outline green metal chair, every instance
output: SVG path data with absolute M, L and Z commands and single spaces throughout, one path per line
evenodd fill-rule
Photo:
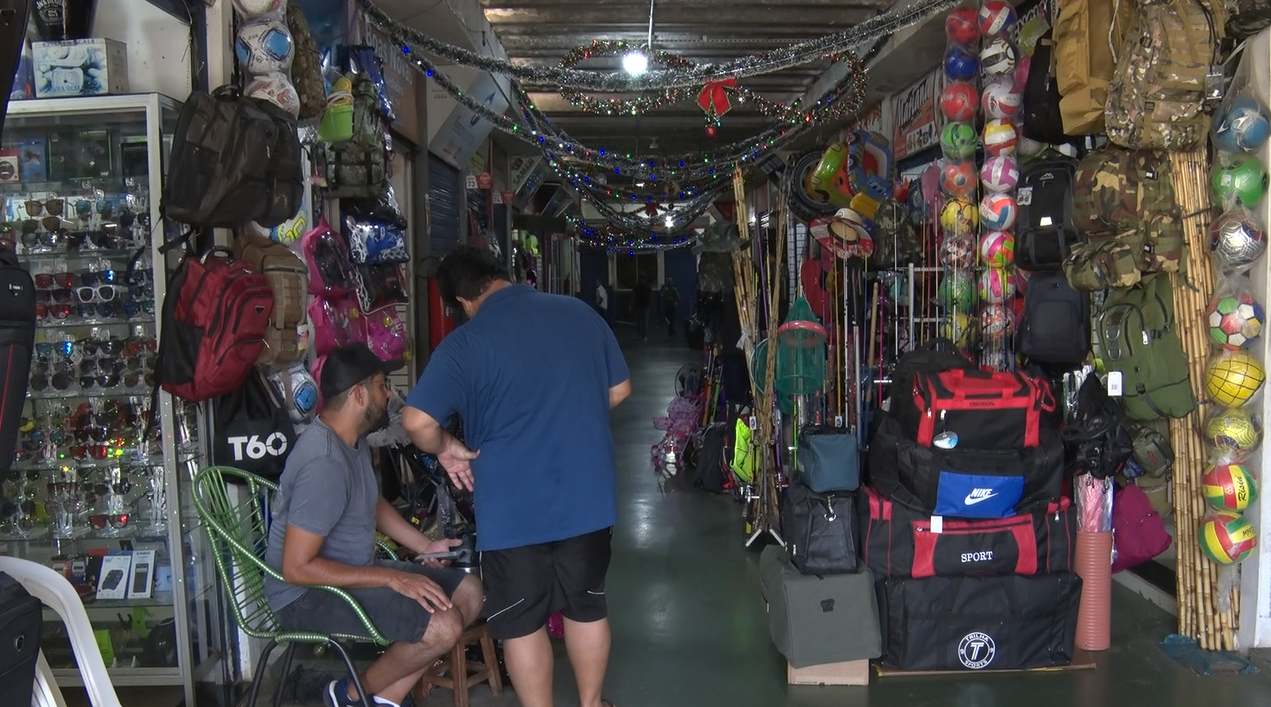
M 284 582 L 280 573 L 268 566 L 264 560 L 268 531 L 268 519 L 265 514 L 266 500 L 279 490 L 277 484 L 242 470 L 230 467 L 214 466 L 200 470 L 194 478 L 194 504 L 211 545 L 218 575 L 230 603 L 235 621 L 242 631 L 252 637 L 269 641 L 258 662 L 246 707 L 255 706 L 269 656 L 278 645 L 287 644 L 282 675 L 274 699 L 274 707 L 280 706 L 296 647 L 301 644 L 330 647 L 341 656 L 364 707 L 371 707 L 371 701 L 363 690 L 357 671 L 339 640 L 370 642 L 382 647 L 391 643 L 380 634 L 356 600 L 340 588 L 323 586 L 319 588 L 333 593 L 345 600 L 360 620 L 366 635 L 325 635 L 314 632 L 292 632 L 282 628 L 265 598 L 264 589 L 266 576 Z M 225 482 L 231 477 L 240 483 L 244 500 L 236 506 L 230 499 Z M 393 556 L 391 549 L 381 545 L 379 550 Z

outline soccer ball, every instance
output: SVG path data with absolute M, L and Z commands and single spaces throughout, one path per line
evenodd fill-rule
M 992 76 L 1012 73 L 1015 69 L 1017 54 L 1014 46 L 1004 39 L 997 39 L 987 45 L 981 52 L 980 57 L 981 70 L 984 75 Z
M 965 159 L 973 156 L 978 145 L 978 140 L 974 129 L 969 123 L 961 122 L 948 123 L 943 129 L 941 136 L 941 145 L 943 154 L 946 158 L 955 159 Z
M 963 161 L 947 160 L 942 170 L 942 188 L 947 194 L 957 197 L 969 197 L 974 193 L 977 185 L 974 161 Z
M 939 252 L 940 262 L 947 267 L 957 270 L 969 269 L 974 265 L 975 251 L 970 235 L 957 235 L 944 238 Z M 969 289 L 969 279 L 967 285 Z
M 300 101 L 297 91 L 285 74 L 274 72 L 255 77 L 245 88 L 245 94 L 249 97 L 268 101 L 288 112 L 293 118 L 298 116 L 300 105 Z
M 946 34 L 949 40 L 958 44 L 969 45 L 979 39 L 978 13 L 976 8 L 972 6 L 960 6 L 952 11 L 946 20 Z
M 286 9 L 288 0 L 233 0 L 234 9 L 241 17 L 252 18 L 264 15 L 275 16 L 280 16 L 284 14 Z
M 295 363 L 286 368 L 286 373 L 289 377 L 292 404 L 287 410 L 293 423 L 304 424 L 311 421 L 316 411 L 318 400 L 318 389 L 314 378 L 302 363 Z M 280 370 L 275 370 L 266 377 L 279 401 L 287 399 L 286 391 L 288 387 L 282 377 L 284 373 Z
M 940 282 L 938 293 L 941 306 L 952 309 L 966 310 L 971 305 L 974 295 L 973 282 L 970 276 L 963 272 L 955 270 L 946 274 Z
M 1264 231 L 1259 227 L 1251 213 L 1243 209 L 1234 209 L 1220 216 L 1210 227 L 1210 241 L 1211 251 L 1221 273 L 1239 273 L 1248 269 L 1261 258 L 1267 247 L 1267 240 Z
M 964 198 L 952 198 L 944 205 L 940 217 L 940 222 L 946 236 L 958 234 L 963 235 L 971 234 L 975 229 L 978 223 L 978 212 L 975 205 L 969 200 Z
M 972 49 L 959 45 L 954 45 L 947 50 L 944 62 L 946 77 L 951 81 L 967 81 L 974 78 L 979 68 L 979 62 Z
M 1219 409 L 1208 418 L 1203 429 L 1205 440 L 1210 449 L 1210 457 L 1215 460 L 1232 463 L 1245 461 L 1258 448 L 1263 439 L 1263 430 L 1260 418 L 1246 408 Z
M 1266 108 L 1257 99 L 1250 96 L 1242 96 L 1235 99 L 1227 109 L 1220 111 L 1215 123 L 1214 138 L 1219 149 L 1231 152 L 1242 150 L 1249 152 L 1255 151 L 1266 142 L 1271 131 L 1271 121 Z
M 945 321 L 940 326 L 941 336 L 947 338 L 960 348 L 967 348 L 974 338 L 972 320 L 964 312 L 954 312 L 946 317 Z
M 1250 347 L 1260 335 L 1265 319 L 1264 308 L 1247 292 L 1215 299 L 1208 308 L 1207 317 L 1210 338 L 1217 345 L 1230 350 L 1234 350 Z
M 970 121 L 975 115 L 977 98 L 975 88 L 968 82 L 951 82 L 943 89 L 940 99 L 940 110 L 947 120 L 954 122 L 963 122 Z
M 235 43 L 236 55 L 240 66 L 246 74 L 253 76 L 274 72 L 285 72 L 290 69 L 294 54 L 294 44 L 285 23 L 279 19 L 268 17 L 261 17 L 246 22 L 239 29 Z

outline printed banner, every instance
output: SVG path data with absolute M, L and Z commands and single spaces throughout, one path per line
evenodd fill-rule
M 938 67 L 893 97 L 892 118 L 895 125 L 894 137 L 892 146 L 894 159 L 898 161 L 939 143 L 942 118 L 937 105 L 944 80 L 943 71 Z

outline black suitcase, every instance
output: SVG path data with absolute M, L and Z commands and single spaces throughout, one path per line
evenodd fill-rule
M 993 576 L 933 577 L 918 579 L 885 579 L 878 582 L 885 664 L 907 670 L 953 670 L 957 671 L 1012 670 L 1070 665 L 1074 653 L 1075 633 L 1082 582 L 1076 573 L 1063 572 L 1048 575 L 1028 576 L 1013 575 Z
M 792 564 L 803 574 L 822 575 L 854 573 L 858 565 L 857 530 L 855 503 L 851 493 L 818 494 L 797 481 L 789 486 L 781 514 L 782 532 Z
M 0 382 L 0 436 L 0 472 L 7 472 L 11 467 L 27 389 L 34 346 L 36 313 L 35 288 L 32 276 L 12 252 L 0 245 Z
M 32 704 L 35 671 L 39 653 L 43 619 L 41 602 L 30 595 L 19 582 L 6 574 L 0 572 L 0 705 L 24 706 Z

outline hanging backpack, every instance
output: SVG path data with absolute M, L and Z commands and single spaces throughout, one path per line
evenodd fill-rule
M 911 222 L 907 207 L 896 199 L 888 199 L 879 206 L 873 220 L 875 224 L 874 249 L 868 260 L 872 268 L 889 268 L 908 263 L 921 255 L 921 248 L 916 230 Z
M 1105 0 L 1065 0 L 1060 3 L 1054 30 L 1054 43 L 1056 82 L 1060 96 L 1059 107 L 1064 129 L 1068 135 L 1098 135 L 1104 132 L 1104 116 L 1108 88 L 1116 63 L 1115 54 L 1121 50 L 1123 36 L 1132 21 L 1133 2 L 1116 3 Z
M 1172 287 L 1168 275 L 1156 274 L 1144 278 L 1135 286 L 1113 290 L 1108 296 L 1094 323 L 1096 354 L 1110 373 L 1119 372 L 1126 416 L 1129 420 L 1147 421 L 1163 417 L 1182 418 L 1195 409 L 1196 402 L 1191 385 L 1187 358 L 1182 346 L 1174 313 Z
M 274 296 L 264 276 L 223 249 L 216 249 L 199 258 L 188 253 L 171 278 L 163 306 L 161 336 L 155 369 L 156 384 L 171 394 L 191 402 L 199 402 L 224 395 L 240 387 L 260 357 L 274 304 Z
M 163 186 L 162 209 L 166 217 L 197 228 L 219 227 L 234 228 L 253 222 L 270 229 L 292 219 L 301 207 L 304 185 L 301 150 L 295 120 L 285 111 L 266 100 L 244 97 L 237 88 L 226 86 L 211 94 L 196 90 L 187 99 L 178 118 L 173 135 L 168 174 Z
M 1038 41 L 1033 56 L 1030 70 L 1023 92 L 1022 132 L 1025 137 L 1045 143 L 1064 143 L 1070 138 L 1065 132 L 1060 108 L 1061 98 L 1058 88 L 1055 64 L 1054 29 L 1046 31 Z
M 1183 253 L 1185 239 L 1182 226 L 1182 218 L 1176 203 L 1169 155 L 1162 151 L 1138 151 L 1109 146 L 1087 154 L 1078 165 L 1074 180 L 1074 217 L 1077 227 L 1092 239 L 1138 235 L 1132 244 L 1138 249 L 1141 272 L 1172 272 L 1178 269 Z
M 1271 0 L 1235 0 L 1231 8 L 1231 14 L 1225 22 L 1226 34 L 1238 41 L 1252 37 L 1271 25 Z
M 327 96 L 321 71 L 322 59 L 305 17 L 295 1 L 288 2 L 286 19 L 294 50 L 290 74 L 299 99 L 299 120 L 310 120 L 322 117 L 326 109 Z
M 1121 236 L 1108 239 L 1097 239 L 1090 242 L 1077 245 L 1063 264 L 1064 273 L 1073 289 L 1082 292 L 1093 292 L 1116 287 L 1128 287 L 1138 283 L 1142 277 L 1141 262 L 1144 250 L 1141 234 L 1135 230 Z
M 1079 388 L 1069 421 L 1061 433 L 1066 449 L 1067 474 L 1074 475 L 1085 473 L 1096 479 L 1107 479 L 1117 474 L 1133 453 L 1133 441 L 1124 424 L 1122 407 L 1117 399 L 1110 397 L 1102 380 L 1093 373 L 1089 373 Z
M 305 263 L 287 246 L 255 233 L 244 231 L 237 236 L 233 248 L 234 257 L 254 268 L 262 275 L 272 291 L 274 305 L 264 337 L 266 343 L 256 363 L 284 365 L 300 360 L 308 338 L 300 328 L 305 322 L 305 308 L 308 292 L 308 269 Z
M 1016 194 L 1018 208 L 1015 258 L 1017 266 L 1030 271 L 1057 269 L 1081 238 L 1073 217 L 1073 192 L 1075 161 L 1056 152 L 1050 151 L 1027 163 L 1022 170 Z
M 1220 31 L 1209 11 L 1196 0 L 1146 0 L 1138 5 L 1136 18 L 1126 36 L 1108 92 L 1105 119 L 1108 139 L 1117 145 L 1136 150 L 1189 150 L 1201 143 L 1209 131 L 1209 116 L 1205 113 L 1208 77 L 1218 63 L 1217 46 Z
M 289 414 L 280 401 L 275 398 L 260 371 L 253 366 L 239 387 L 215 399 L 213 406 L 214 425 L 211 446 L 212 463 L 241 469 L 275 482 L 282 474 L 286 458 L 294 445 L 297 435 Z
M 1072 288 L 1063 272 L 1046 272 L 1033 275 L 1024 298 L 1024 312 L 1017 330 L 1017 351 L 1031 361 L 1046 364 L 1075 366 L 1085 360 L 1091 349 L 1090 312 L 1089 296 Z
M 340 142 L 327 144 L 327 176 L 329 185 L 328 196 L 343 198 L 355 198 L 376 199 L 384 193 L 388 185 L 388 153 L 383 116 L 381 112 L 379 90 L 366 72 L 351 74 L 353 101 L 353 129 L 351 139 Z

